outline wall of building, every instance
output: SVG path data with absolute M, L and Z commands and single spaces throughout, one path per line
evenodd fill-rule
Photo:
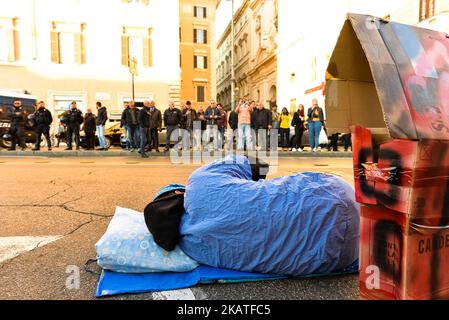
M 278 85 L 278 105 L 294 111 L 299 103 L 303 104 L 309 109 L 313 98 L 317 98 L 321 106 L 325 107 L 322 86 L 325 80 L 325 74 L 330 56 L 332 52 L 348 12 L 372 15 L 380 17 L 388 17 L 393 21 L 426 27 L 442 31 L 449 32 L 449 2 L 444 0 L 435 0 L 435 16 L 419 22 L 420 0 L 380 0 L 376 1 L 364 0 L 345 0 L 341 1 L 325 0 L 314 0 L 313 2 L 297 1 L 280 1 L 278 9 L 279 15 L 279 25 L 277 59 L 278 71 L 277 81 Z
M 252 39 L 250 65 L 249 74 L 250 94 L 252 99 L 261 103 L 268 107 L 277 103 L 277 58 L 276 54 L 277 46 L 277 0 L 252 0 L 250 5 L 251 11 L 251 35 Z
M 184 102 L 188 100 L 192 102 L 193 107 L 202 106 L 212 98 L 216 98 L 216 61 L 215 53 L 216 49 L 214 28 L 215 30 L 215 12 L 216 0 L 180 0 L 180 24 L 181 36 L 180 43 L 181 65 L 181 100 Z M 207 44 L 200 44 L 194 43 L 194 38 L 193 34 L 195 28 L 199 28 L 207 30 Z M 207 56 L 207 69 L 194 68 L 194 55 Z M 206 7 L 206 18 L 194 17 L 194 6 Z M 197 99 L 197 86 L 204 86 L 205 90 L 204 101 L 202 102 Z
M 41 0 L 17 0 L 13 2 L 0 2 L 1 16 L 7 19 L 17 17 L 16 29 L 19 35 L 20 57 L 16 62 L 0 62 L 0 89 L 22 89 L 30 92 L 46 102 L 51 111 L 62 107 L 56 105 L 55 99 L 81 99 L 79 104 L 84 111 L 88 107 L 94 107 L 97 100 L 102 101 L 112 113 L 121 111 L 123 100 L 131 97 L 131 77 L 128 67 L 122 64 L 122 38 L 125 28 L 128 33 L 142 33 L 144 37 L 151 37 L 152 63 L 151 67 L 143 67 L 143 57 L 138 65 L 138 74 L 135 79 L 135 94 L 138 99 L 154 98 L 158 106 L 165 108 L 168 100 L 176 97 L 180 79 L 179 56 L 179 5 L 177 0 L 156 0 L 127 3 L 119 0 L 71 0 L 63 1 Z M 63 64 L 52 63 L 51 32 L 55 24 L 62 30 L 77 28 L 82 24 L 84 29 L 84 64 L 73 63 Z

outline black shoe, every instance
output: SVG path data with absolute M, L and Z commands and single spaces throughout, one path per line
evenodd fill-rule
M 63 150 L 74 150 L 70 147 L 67 148 Z
M 25 151 L 27 148 L 26 147 L 22 147 L 21 150 L 21 151 Z
M 157 147 L 155 150 L 158 154 L 160 151 Z
M 49 146 L 48 151 L 52 151 L 52 148 L 50 147 Z
M 17 149 L 13 148 L 9 148 L 6 150 L 11 151 L 15 151 Z
M 140 156 L 143 158 L 149 158 L 149 156 L 145 153 L 144 153 Z

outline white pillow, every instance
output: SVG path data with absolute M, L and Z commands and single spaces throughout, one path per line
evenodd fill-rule
M 117 207 L 114 215 L 103 237 L 96 243 L 97 259 L 98 265 L 104 269 L 125 273 L 178 272 L 187 272 L 196 268 L 199 264 L 186 255 L 178 246 L 174 251 L 168 252 L 161 248 L 154 242 L 153 238 L 146 225 L 143 214 L 134 210 Z

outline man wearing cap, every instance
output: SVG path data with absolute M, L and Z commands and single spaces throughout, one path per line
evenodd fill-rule
M 77 109 L 77 104 L 74 100 L 71 104 L 71 109 L 67 113 L 65 118 L 65 122 L 67 126 L 67 148 L 64 150 L 72 150 L 72 136 L 74 133 L 75 137 L 76 150 L 80 149 L 79 145 L 80 141 L 80 125 L 83 123 L 84 119 L 81 111 Z
M 15 99 L 13 103 L 13 108 L 10 112 L 8 116 L 11 124 L 10 131 L 12 138 L 12 142 L 11 146 L 8 150 L 12 151 L 15 150 L 17 141 L 22 150 L 26 150 L 25 141 L 25 126 L 26 116 L 25 111 L 22 107 L 22 103 L 20 99 Z
M 39 101 L 38 105 L 38 109 L 35 111 L 33 119 L 34 119 L 35 125 L 36 143 L 33 151 L 37 151 L 40 150 L 40 146 L 42 135 L 43 134 L 47 142 L 48 150 L 50 151 L 52 150 L 51 145 L 51 141 L 49 133 L 51 124 L 53 120 L 51 113 L 47 108 L 46 110 L 44 101 Z

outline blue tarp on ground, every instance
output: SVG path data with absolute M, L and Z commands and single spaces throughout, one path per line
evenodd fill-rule
M 314 172 L 308 172 L 267 180 L 253 181 L 250 163 L 247 158 L 236 156 L 213 162 L 198 169 L 190 177 L 186 189 L 184 206 L 186 211 L 182 218 L 180 227 L 181 239 L 179 246 L 189 257 L 203 265 L 242 271 L 293 276 L 328 273 L 344 269 L 358 258 L 359 224 L 359 206 L 356 202 L 353 188 L 341 178 L 332 175 Z
M 190 287 L 200 283 L 231 283 L 240 282 L 263 281 L 281 279 L 286 279 L 284 276 L 250 273 L 215 268 L 206 266 L 201 266 L 190 272 L 180 273 L 167 272 L 163 273 L 131 274 L 119 273 L 111 271 L 103 270 L 97 286 L 96 297 L 123 294 L 132 294 L 179 289 Z M 343 275 L 358 272 L 358 259 L 350 266 L 339 272 L 328 274 L 310 275 L 302 278 Z

